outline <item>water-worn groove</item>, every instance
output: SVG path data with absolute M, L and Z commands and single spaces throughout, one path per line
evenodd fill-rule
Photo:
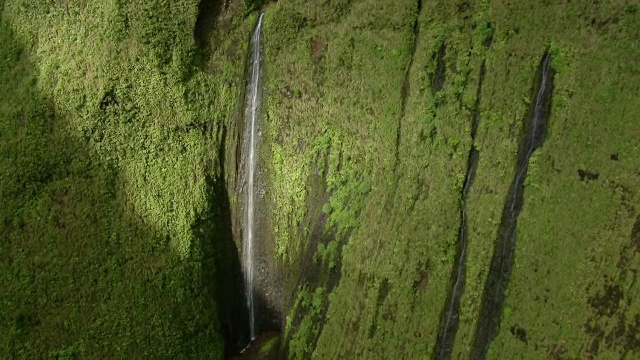
M 443 87 L 446 80 L 446 64 L 445 60 L 446 54 L 446 46 L 444 41 L 443 41 L 438 51 L 434 56 L 436 59 L 436 70 L 434 74 L 431 82 L 432 86 L 432 92 L 434 95 L 440 91 L 441 91 Z
M 216 25 L 217 20 L 223 10 L 227 5 L 227 1 L 223 0 L 201 0 L 198 5 L 198 14 L 195 25 L 194 32 L 194 38 L 202 57 L 206 58 L 210 55 L 211 49 L 210 39 Z
M 551 55 L 546 52 L 540 65 L 536 81 L 538 86 L 532 106 L 525 120 L 524 137 L 518 152 L 518 159 L 514 178 L 504 208 L 488 276 L 485 284 L 479 319 L 474 336 L 474 341 L 470 356 L 472 360 L 485 359 L 488 351 L 489 346 L 499 330 L 502 311 L 504 305 L 505 293 L 514 260 L 516 231 L 518 216 L 522 208 L 524 189 L 524 183 L 527 175 L 529 160 L 533 152 L 543 145 L 546 133 L 546 124 L 549 115 L 554 73 L 551 67 Z
M 380 284 L 378 289 L 378 293 L 375 310 L 372 323 L 371 324 L 368 331 L 368 338 L 370 339 L 374 337 L 378 329 L 378 320 L 380 309 L 388 296 L 390 289 L 390 283 L 386 277 Z
M 406 107 L 410 91 L 410 75 L 417 47 L 418 40 L 420 32 L 419 21 L 422 11 L 422 0 L 417 0 L 417 14 L 413 24 L 413 42 L 411 56 L 405 70 L 404 82 L 401 91 L 401 110 L 397 122 L 397 130 L 395 146 L 395 159 L 393 169 L 394 178 L 398 178 L 397 172 L 400 160 L 400 156 L 399 156 L 402 131 L 402 123 L 406 115 Z
M 486 61 L 483 59 L 480 69 L 473 114 L 471 124 L 471 145 L 468 156 L 466 178 L 461 193 L 460 224 L 458 235 L 458 248 L 455 261 L 455 266 L 451 274 L 451 285 L 440 323 L 441 325 L 434 352 L 434 359 L 442 360 L 446 360 L 450 358 L 453 345 L 457 331 L 461 296 L 464 290 L 466 270 L 467 228 L 467 216 L 466 207 L 469 190 L 473 182 L 478 164 L 479 152 L 476 147 L 475 141 L 478 125 L 480 121 L 480 106 L 482 87 L 486 71 Z M 490 46 L 490 41 L 484 44 L 487 51 Z

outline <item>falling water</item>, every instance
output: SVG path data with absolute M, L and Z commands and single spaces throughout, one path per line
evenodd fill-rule
M 245 129 L 245 169 L 244 173 L 245 179 L 244 209 L 245 222 L 243 242 L 243 264 L 246 300 L 249 313 L 249 322 L 251 340 L 255 339 L 256 335 L 254 292 L 254 279 L 255 275 L 254 264 L 254 250 L 255 228 L 256 221 L 255 216 L 255 199 L 257 190 L 255 185 L 256 171 L 258 164 L 259 125 L 260 103 L 261 50 L 262 24 L 263 14 L 261 14 L 251 39 L 250 76 L 247 88 L 247 103 L 245 113 L 246 124 Z
M 534 151 L 542 146 L 544 142 L 552 95 L 554 72 L 551 66 L 551 55 L 547 51 L 540 65 L 539 74 L 539 86 L 533 107 L 530 111 L 530 116 L 525 127 L 524 138 L 519 150 L 516 171 L 503 211 L 502 217 L 498 232 L 498 236 L 484 290 L 483 298 L 470 358 L 475 360 L 486 358 L 489 346 L 499 329 L 505 298 L 505 294 L 514 260 L 517 222 L 519 214 L 522 208 L 529 161 Z
M 442 315 L 444 319 L 438 336 L 438 340 L 435 345 L 434 360 L 450 360 L 454 341 L 458 328 L 461 299 L 465 285 L 468 232 L 467 200 L 471 186 L 474 180 L 480 155 L 476 145 L 476 140 L 477 130 L 481 119 L 480 110 L 480 103 L 482 87 L 486 72 L 486 63 L 483 59 L 480 69 L 478 86 L 476 92 L 476 100 L 474 108 L 474 112 L 471 123 L 471 140 L 472 144 L 468 154 L 467 169 L 464 185 L 461 191 L 460 224 L 458 235 L 458 249 L 454 268 L 451 275 L 452 282 L 445 307 L 445 311 Z M 484 46 L 487 51 L 490 48 L 492 40 L 491 36 L 485 40 Z M 490 23 L 487 27 L 491 28 Z

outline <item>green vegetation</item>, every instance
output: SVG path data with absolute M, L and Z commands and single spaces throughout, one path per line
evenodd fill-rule
M 243 90 L 243 78 L 244 40 L 253 23 L 240 17 L 244 11 L 238 3 L 219 16 L 226 28 L 206 28 L 208 55 L 193 40 L 198 11 L 197 1 L 85 1 L 68 3 L 17 1 L 2 1 L 0 29 L 0 284 L 0 358 L 169 358 L 221 358 L 224 351 L 219 322 L 227 315 L 218 312 L 217 300 L 223 296 L 213 276 L 223 276 L 225 257 L 218 222 L 208 221 L 210 209 L 224 208 L 224 203 L 213 203 L 207 178 L 219 178 L 218 146 L 222 129 L 233 119 L 237 99 Z
M 260 355 L 264 357 L 265 356 L 272 352 L 276 348 L 278 340 L 278 338 L 273 338 L 262 344 L 262 345 L 259 351 Z
M 284 265 L 304 275 L 286 282 L 294 293 L 285 336 L 290 358 L 431 358 L 452 270 L 459 224 L 460 189 L 463 185 L 470 142 L 470 128 L 483 60 L 487 69 L 479 99 L 481 118 L 475 145 L 481 151 L 478 172 L 468 198 L 469 242 L 466 283 L 453 358 L 467 358 L 472 343 L 482 294 L 503 207 L 513 174 L 523 121 L 531 102 L 536 68 L 545 50 L 550 47 L 557 76 L 546 144 L 532 158 L 518 230 L 515 262 L 503 315 L 501 331 L 490 350 L 490 358 L 605 358 L 639 353 L 637 288 L 633 276 L 638 269 L 637 235 L 630 235 L 638 214 L 637 143 L 637 98 L 640 80 L 637 6 L 628 2 L 541 4 L 476 1 L 439 2 L 427 1 L 335 1 L 317 5 L 294 0 L 281 0 L 267 10 L 265 22 L 266 60 L 269 73 L 267 123 L 272 148 L 274 223 L 279 252 Z M 308 304 L 316 287 L 329 292 L 321 311 Z
M 269 261 L 282 283 L 282 352 L 292 359 L 432 359 L 456 256 L 461 200 L 475 113 L 481 115 L 474 144 L 480 154 L 476 176 L 467 198 L 468 244 L 465 284 L 452 359 L 469 357 L 500 219 L 513 175 L 524 119 L 531 104 L 537 65 L 548 48 L 556 74 L 546 142 L 531 158 L 517 233 L 515 258 L 498 335 L 490 346 L 488 359 L 634 358 L 640 356 L 640 302 L 636 275 L 640 268 L 640 179 L 638 158 L 640 73 L 640 14 L 634 1 L 527 2 L 523 1 L 331 0 L 317 3 L 299 0 L 162 1 L 158 0 L 69 2 L 0 0 L 0 309 L 0 358 L 220 358 L 236 349 L 241 332 L 237 249 L 231 240 L 239 235 L 240 181 L 236 179 L 248 40 L 260 9 L 265 11 L 263 170 L 267 180 L 265 224 L 272 228 L 274 255 Z M 250 354 L 275 356 L 279 339 L 273 334 Z

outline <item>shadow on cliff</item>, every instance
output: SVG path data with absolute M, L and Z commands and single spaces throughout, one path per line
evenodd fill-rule
M 225 169 L 225 150 L 224 141 L 227 131 L 225 125 L 217 129 L 217 138 L 221 140 L 218 146 L 217 153 L 219 169 L 211 169 L 207 177 L 208 201 L 209 207 L 206 218 L 202 219 L 199 225 L 203 239 L 204 260 L 202 265 L 204 280 L 208 287 L 212 297 L 217 299 L 219 309 L 218 313 L 221 330 L 225 344 L 225 357 L 229 358 L 239 353 L 249 341 L 248 314 L 244 292 L 242 272 L 238 249 L 234 241 L 230 199 L 228 190 L 224 179 Z
M 196 20 L 194 35 L 197 44 L 199 48 L 204 50 L 205 54 L 208 55 L 211 46 L 210 39 L 217 20 L 221 13 L 225 2 L 224 0 L 200 0 L 198 8 L 198 16 Z
M 224 216 L 207 217 L 218 220 L 200 228 L 210 233 L 197 244 L 208 256 L 202 260 L 204 271 L 198 268 L 199 256 L 186 259 L 174 252 L 168 228 L 151 223 L 132 206 L 131 193 L 126 187 L 133 182 L 132 175 L 119 170 L 119 164 L 94 147 L 103 140 L 101 125 L 94 131 L 77 131 L 69 126 L 75 115 L 64 112 L 46 88 L 41 89 L 39 68 L 30 51 L 32 44 L 25 44 L 15 35 L 6 16 L 0 22 L 0 132 L 0 201 L 0 280 L 4 290 L 0 295 L 0 344 L 0 358 L 177 358 L 184 357 L 201 358 L 218 351 L 216 315 L 227 327 L 226 311 L 229 307 L 224 280 L 215 280 L 234 266 L 233 257 L 225 254 L 225 227 Z M 108 91 L 100 102 L 87 101 L 95 120 L 108 124 L 122 117 L 114 108 L 125 103 L 112 91 Z M 224 303 L 217 312 L 213 290 Z M 226 201 L 213 208 L 224 215 Z M 213 186 L 210 196 L 219 196 L 220 189 Z M 207 292 L 202 291 L 200 279 L 205 281 Z M 134 131 L 123 125 L 121 131 Z

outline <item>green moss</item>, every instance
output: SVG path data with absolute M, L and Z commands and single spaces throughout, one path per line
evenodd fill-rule
M 263 344 L 262 345 L 259 351 L 260 356 L 265 356 L 272 352 L 277 345 L 278 343 L 278 338 L 273 338 Z
M 453 358 L 465 358 L 472 343 L 481 296 L 504 203 L 513 174 L 523 120 L 530 106 L 536 68 L 544 51 L 549 48 L 557 75 L 547 142 L 532 158 L 518 234 L 514 273 L 507 294 L 509 315 L 490 353 L 500 357 L 514 357 L 516 352 L 532 358 L 543 357 L 558 346 L 548 339 L 558 338 L 568 356 L 581 357 L 596 338 L 584 328 L 597 321 L 601 329 L 632 329 L 636 305 L 618 311 L 625 324 L 596 317 L 586 299 L 604 285 L 596 271 L 610 272 L 620 249 L 624 249 L 636 211 L 621 200 L 623 189 L 637 188 L 629 155 L 618 162 L 610 160 L 610 154 L 632 154 L 630 137 L 637 132 L 630 94 L 637 93 L 636 39 L 638 32 L 636 13 L 625 4 L 538 4 L 473 1 L 451 4 L 424 2 L 419 15 L 415 1 L 388 2 L 360 1 L 309 5 L 293 0 L 274 3 L 265 20 L 266 58 L 269 75 L 270 140 L 279 142 L 272 165 L 304 163 L 309 167 L 292 166 L 271 180 L 274 194 L 291 190 L 292 180 L 322 175 L 329 197 L 307 185 L 301 198 L 277 197 L 275 215 L 284 230 L 284 259 L 304 259 L 307 237 L 299 236 L 296 226 L 321 208 L 333 239 L 310 250 L 324 269 L 340 265 L 339 284 L 330 292 L 326 318 L 316 343 L 308 319 L 314 310 L 298 308 L 292 325 L 304 328 L 290 344 L 318 358 L 418 358 L 431 356 L 452 270 L 459 224 L 460 189 L 463 185 L 470 142 L 471 120 L 478 102 L 480 122 L 474 146 L 480 151 L 478 172 L 468 198 L 469 241 L 466 283 Z M 444 86 L 434 95 L 440 47 L 444 46 Z M 619 352 L 629 336 L 621 335 L 617 343 L 601 350 L 603 357 Z M 600 181 L 580 182 L 577 169 L 599 172 Z M 509 329 L 516 324 L 528 331 L 528 345 L 524 345 Z M 597 266 L 593 264 L 583 245 L 588 243 L 601 256 Z M 324 285 L 326 275 L 309 275 L 311 288 Z M 544 313 L 546 295 L 556 308 L 571 309 Z M 486 71 L 479 95 L 480 67 L 485 61 Z M 637 197 L 633 189 L 624 195 L 628 204 Z M 278 216 L 284 211 L 296 215 L 288 220 Z M 602 244 L 606 232 L 617 240 Z M 638 264 L 625 262 L 624 269 L 635 269 Z M 608 200 L 604 194 L 614 192 L 617 200 Z M 587 264 L 597 267 L 579 274 Z M 295 180 L 301 194 L 304 181 Z M 629 281 L 620 274 L 616 281 Z M 561 329 L 553 324 L 571 324 Z M 629 295 L 637 290 L 626 287 Z
M 212 253 L 198 229 L 212 207 L 206 178 L 220 178 L 219 145 L 232 153 L 242 92 L 247 39 L 257 18 L 245 12 L 265 6 L 266 115 L 264 133 L 270 153 L 264 154 L 277 256 L 293 306 L 285 310 L 285 346 L 291 358 L 431 358 L 453 270 L 460 217 L 460 193 L 472 144 L 480 151 L 477 175 L 467 199 L 469 239 L 464 292 L 452 358 L 468 358 L 498 225 L 514 170 L 522 122 L 530 106 L 536 66 L 548 48 L 556 74 L 546 143 L 531 158 L 523 208 L 518 224 L 515 262 L 499 332 L 489 351 L 489 358 L 632 357 L 640 351 L 637 294 L 633 275 L 637 272 L 638 224 L 637 96 L 640 85 L 638 7 L 630 2 L 543 3 L 486 1 L 432 2 L 360 0 L 310 3 L 298 0 L 228 2 L 198 48 L 193 38 L 199 5 L 197 1 L 88 1 L 70 4 L 9 0 L 1 2 L 0 49 L 0 216 L 0 271 L 5 289 L 0 296 L 0 353 L 6 357 L 150 358 L 221 357 L 216 298 L 224 295 L 209 286 Z M 470 124 L 477 111 L 481 118 L 473 144 Z M 598 175 L 597 179 L 581 178 L 579 171 Z
M 222 71 L 213 77 L 195 68 L 198 50 L 193 38 L 199 2 L 121 1 L 63 4 L 3 0 L 0 27 L 0 203 L 0 273 L 3 289 L 0 299 L 0 358 L 222 358 L 223 342 L 219 329 L 216 299 L 225 295 L 216 293 L 209 240 L 201 237 L 199 222 L 218 204 L 210 204 L 207 177 L 215 178 L 219 170 L 217 131 L 230 122 L 241 87 L 244 69 L 236 64 L 245 56 L 231 52 L 229 44 L 221 44 L 210 55 Z M 241 14 L 225 13 L 236 24 L 228 31 L 216 30 L 233 42 L 243 41 L 252 24 L 242 19 Z M 224 247 L 212 244 L 218 252 Z

